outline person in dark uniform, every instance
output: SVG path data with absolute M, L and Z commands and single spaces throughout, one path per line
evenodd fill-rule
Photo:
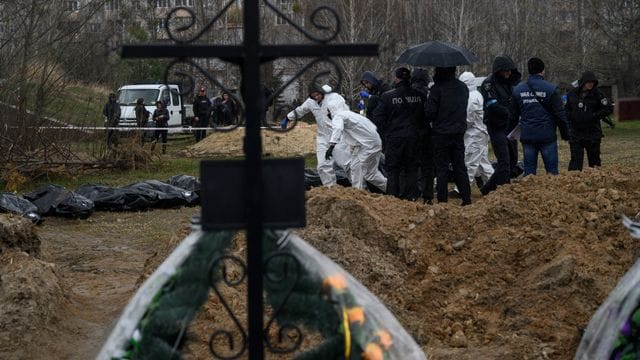
M 513 88 L 519 81 L 521 76 L 512 60 L 507 56 L 499 56 L 494 60 L 492 74 L 485 79 L 479 89 L 483 97 L 484 122 L 486 124 L 493 150 L 497 160 L 497 164 L 493 174 L 481 189 L 481 193 L 485 195 L 494 190 L 500 185 L 510 183 L 511 173 L 517 162 L 517 148 L 507 137 L 516 125 L 518 120 L 513 117 Z
M 144 98 L 137 98 L 136 103 L 134 110 L 136 118 L 136 123 L 138 128 L 146 127 L 149 118 L 150 112 L 146 108 L 144 104 Z M 139 131 L 138 134 L 140 144 L 144 143 L 143 142 L 144 136 L 144 131 Z
M 103 110 L 103 114 L 105 118 L 106 127 L 111 128 L 118 127 L 120 119 L 121 114 L 121 110 L 120 106 L 116 100 L 116 93 L 110 93 L 108 97 L 108 101 L 105 105 Z M 116 130 L 110 129 L 107 132 L 107 147 L 111 148 L 113 146 L 117 145 L 118 141 L 116 133 Z
M 419 170 L 418 183 L 419 190 L 425 203 L 431 204 L 434 197 L 434 184 L 433 180 L 435 176 L 433 153 L 433 148 L 431 138 L 431 127 L 426 121 L 417 123 L 418 129 L 418 166 Z M 420 68 L 414 68 L 412 73 L 411 84 L 412 88 L 420 92 L 427 99 L 429 92 L 429 86 L 430 78 L 427 70 Z
M 169 116 L 168 110 L 164 107 L 164 103 L 161 101 L 157 101 L 156 104 L 157 107 L 154 111 L 152 118 L 155 122 L 157 128 L 168 128 L 168 124 Z M 155 149 L 155 144 L 157 143 L 158 139 L 162 139 L 162 153 L 165 154 L 166 153 L 167 141 L 168 130 L 156 130 L 154 136 L 155 139 L 153 140 L 151 150 Z
M 467 86 L 455 77 L 456 67 L 435 67 L 434 84 L 430 89 L 429 94 L 425 107 L 426 118 L 428 122 L 432 124 L 432 138 L 434 153 L 434 159 L 437 178 L 437 196 L 438 202 L 448 202 L 448 189 L 449 163 L 453 169 L 455 183 L 459 191 L 463 206 L 471 204 L 471 192 L 464 155 L 465 155 L 464 136 L 466 129 L 467 105 L 469 94 Z
M 381 125 L 384 129 L 386 147 L 383 151 L 385 156 L 385 167 L 387 174 L 387 193 L 400 198 L 415 200 L 418 196 L 417 176 L 418 166 L 418 124 L 425 124 L 424 105 L 426 98 L 422 93 L 412 88 L 410 83 L 411 73 L 407 68 L 401 67 L 396 70 L 394 89 L 383 94 L 373 113 L 373 123 Z M 404 172 L 404 182 L 401 187 L 401 176 Z
M 203 128 L 209 126 L 209 119 L 211 115 L 212 105 L 211 101 L 206 95 L 206 88 L 201 87 L 198 94 L 195 98 L 193 103 L 194 121 L 194 126 L 199 128 Z M 196 142 L 202 140 L 206 135 L 206 130 L 195 130 L 194 134 Z
M 374 113 L 381 100 L 381 95 L 392 89 L 389 85 L 378 79 L 374 73 L 370 71 L 365 71 L 362 75 L 360 82 L 364 88 L 359 94 L 364 104 L 364 108 L 359 110 L 364 110 L 364 115 L 368 118 L 373 121 L 377 128 L 377 130 L 383 142 L 383 150 L 385 140 L 383 124 L 375 124 Z
M 578 86 L 567 94 L 567 102 L 565 107 L 570 133 L 570 143 L 571 159 L 569 165 L 568 170 L 583 170 L 583 165 L 584 153 L 586 150 L 589 167 L 601 166 L 600 150 L 603 134 L 601 125 L 601 121 L 607 118 L 613 111 L 613 106 L 610 101 L 598 88 L 598 80 L 595 74 L 590 71 L 585 71 L 578 82 Z

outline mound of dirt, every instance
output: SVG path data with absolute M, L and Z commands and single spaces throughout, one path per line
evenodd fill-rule
M 298 232 L 301 236 L 344 267 L 367 286 L 388 306 L 425 349 L 431 359 L 448 358 L 467 359 L 490 358 L 571 358 L 590 317 L 637 257 L 640 244 L 632 240 L 621 224 L 619 214 L 635 215 L 640 209 L 640 180 L 637 169 L 603 168 L 553 177 L 547 176 L 528 177 L 510 186 L 506 186 L 466 207 L 451 204 L 425 205 L 340 187 L 314 189 L 308 192 L 308 227 Z
M 66 301 L 64 289 L 53 264 L 42 261 L 28 254 L 39 252 L 40 240 L 36 234 L 32 224 L 26 220 L 19 217 L 0 215 L 0 239 L 4 247 L 0 255 L 0 358 L 28 358 L 30 349 L 34 344 L 37 331 L 54 323 L 59 320 L 60 310 Z
M 4 253 L 10 249 L 18 249 L 35 256 L 39 255 L 40 251 L 41 242 L 35 231 L 35 228 L 32 222 L 20 216 L 9 214 L 0 214 L 0 253 Z
M 287 132 L 269 131 L 261 131 L 263 150 L 263 156 L 268 157 L 303 156 L 309 154 L 314 154 L 316 147 L 315 141 L 316 133 L 316 125 L 299 122 L 293 129 Z M 243 139 L 245 135 L 244 129 L 237 129 L 226 132 L 220 131 L 209 134 L 206 138 L 182 151 L 179 155 L 188 156 L 201 157 L 205 156 L 220 157 L 243 157 Z
M 491 359 L 502 358 L 531 359 L 563 359 L 572 358 L 584 329 L 592 315 L 640 253 L 640 244 L 632 239 L 621 224 L 620 214 L 635 215 L 640 211 L 640 180 L 637 168 L 604 167 L 554 176 L 533 176 L 522 179 L 487 196 L 474 199 L 474 205 L 461 207 L 456 203 L 428 205 L 342 187 L 316 188 L 307 192 L 308 226 L 297 233 L 342 266 L 380 298 L 414 337 L 431 359 Z M 189 330 L 192 336 L 185 358 L 205 356 L 213 320 L 219 328 L 233 328 L 220 302 L 213 295 Z M 245 319 L 244 289 L 224 291 L 238 318 Z M 146 267 L 153 267 L 167 255 L 176 243 L 174 239 L 160 249 Z M 241 235 L 232 252 L 244 258 L 245 245 Z

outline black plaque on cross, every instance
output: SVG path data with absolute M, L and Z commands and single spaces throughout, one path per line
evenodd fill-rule
M 333 36 L 323 39 L 312 38 L 268 0 L 262 0 L 265 6 L 276 12 L 317 44 L 264 45 L 260 43 L 260 8 L 258 0 L 245 0 L 243 8 L 243 43 L 239 46 L 191 44 L 197 37 L 188 41 L 174 40 L 175 44 L 127 45 L 122 47 L 122 58 L 216 58 L 239 65 L 242 73 L 241 94 L 245 105 L 246 123 L 244 143 L 245 159 L 240 161 L 205 161 L 201 163 L 201 180 L 203 184 L 202 211 L 202 229 L 214 229 L 247 228 L 248 302 L 248 347 L 250 359 L 264 359 L 263 337 L 263 300 L 262 237 L 263 229 L 305 226 L 304 208 L 305 209 L 303 174 L 304 161 L 299 159 L 263 160 L 260 131 L 262 119 L 265 113 L 265 100 L 261 91 L 260 64 L 282 57 L 303 57 L 326 58 L 346 56 L 378 56 L 378 44 L 331 44 L 339 32 L 339 20 Z M 332 9 L 322 6 L 317 8 L 312 16 L 322 9 L 336 13 Z M 229 1 L 222 11 L 226 11 L 234 1 Z

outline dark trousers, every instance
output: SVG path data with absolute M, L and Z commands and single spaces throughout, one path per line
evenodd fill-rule
M 575 140 L 570 142 L 570 147 L 571 157 L 568 170 L 577 170 L 581 171 L 583 169 L 584 153 L 586 150 L 588 161 L 588 166 L 590 167 L 601 166 L 600 150 L 601 140 L 597 139 L 598 140 Z
M 508 140 L 509 154 L 510 174 L 510 178 L 514 178 L 518 176 L 522 173 L 522 170 L 517 167 L 518 155 L 518 140 Z
M 162 145 L 162 152 L 164 153 L 166 152 L 167 140 L 168 130 L 155 130 L 155 132 L 154 136 L 156 143 L 158 139 L 161 139 Z
M 506 129 L 495 129 L 489 126 L 488 125 L 488 130 L 494 154 L 497 159 L 497 165 L 493 174 L 481 189 L 481 193 L 485 195 L 492 191 L 496 190 L 497 186 L 510 183 L 511 161 L 511 151 L 509 147 L 509 141 L 507 137 L 508 134 Z
M 110 148 L 114 146 L 117 146 L 119 142 L 119 136 L 118 131 L 114 130 L 107 130 L 107 147 Z M 118 123 L 116 122 L 111 122 L 107 124 L 107 126 L 113 128 L 118 127 Z
M 194 122 L 194 126 L 197 127 L 207 127 L 208 123 L 206 114 L 202 116 L 199 116 L 199 120 Z M 195 130 L 194 133 L 196 142 L 200 141 L 201 140 L 206 137 L 206 130 Z
M 428 200 L 433 200 L 434 196 L 434 184 L 433 180 L 435 175 L 432 140 L 430 134 L 421 135 L 418 140 L 418 160 L 419 172 L 418 183 L 423 199 Z
M 447 202 L 448 198 L 448 190 L 449 164 L 451 164 L 453 170 L 455 183 L 458 188 L 464 205 L 471 203 L 470 193 L 471 193 L 467 170 L 464 159 L 465 152 L 464 139 L 464 133 L 459 134 L 433 134 L 432 137 L 434 153 L 434 160 L 437 179 L 437 198 L 439 202 Z
M 400 198 L 411 199 L 417 198 L 418 194 L 417 178 L 418 160 L 418 153 L 417 138 L 411 137 L 409 138 L 388 138 L 386 142 L 385 155 L 385 169 L 387 173 L 387 193 Z

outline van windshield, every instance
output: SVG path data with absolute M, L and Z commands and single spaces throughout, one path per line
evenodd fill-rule
M 144 105 L 154 105 L 158 98 L 159 89 L 124 89 L 117 92 L 117 103 L 124 105 L 135 105 L 138 98 L 144 98 Z

